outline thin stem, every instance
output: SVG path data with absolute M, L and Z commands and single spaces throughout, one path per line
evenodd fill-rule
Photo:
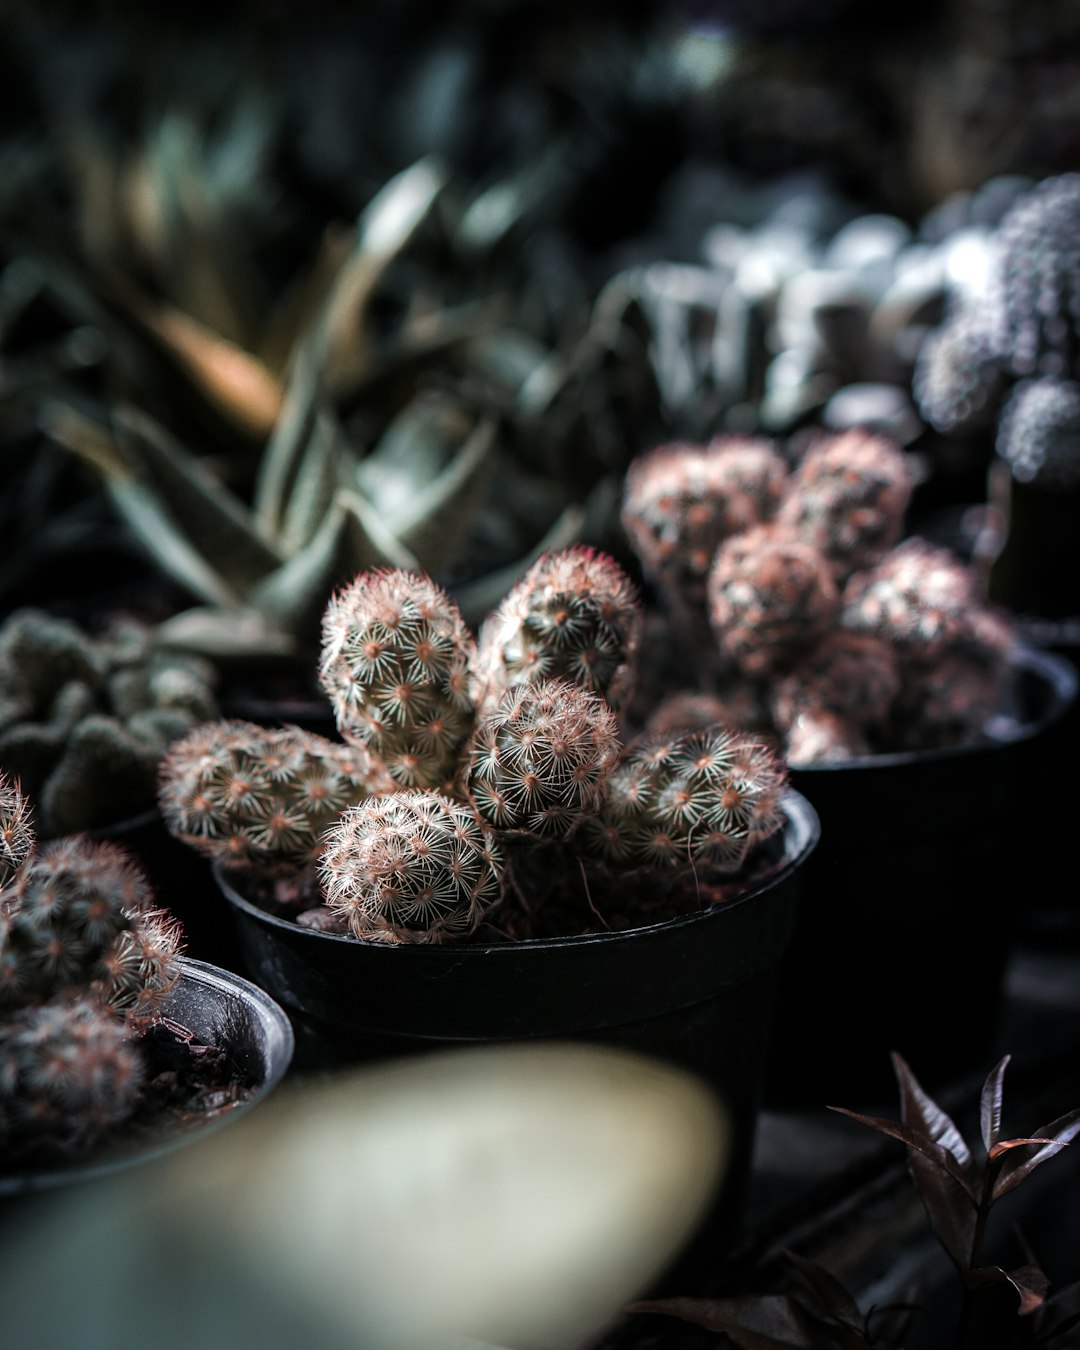
M 988 1160 L 984 1173 L 967 1267 L 969 1271 L 976 1269 L 982 1265 L 982 1253 L 987 1223 L 992 1202 L 993 1184 L 998 1168 L 997 1164 Z M 972 1315 L 975 1290 L 965 1283 L 963 1297 L 952 1350 L 963 1350 Z

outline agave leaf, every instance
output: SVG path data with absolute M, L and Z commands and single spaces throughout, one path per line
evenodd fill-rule
M 114 412 L 113 421 L 118 442 L 135 469 L 137 480 L 158 495 L 192 546 L 212 563 L 238 595 L 281 562 L 280 554 L 256 531 L 246 506 L 223 482 L 149 416 L 128 405 L 120 405 Z
M 289 496 L 279 540 L 286 554 L 293 555 L 311 542 L 329 511 L 336 491 L 343 481 L 355 475 L 350 470 L 352 456 L 346 445 L 336 418 L 324 409 L 316 412 L 313 426 Z
M 410 510 L 395 521 L 395 532 L 400 542 L 413 553 L 426 571 L 436 571 L 446 568 L 458 557 L 470 534 L 474 520 L 485 504 L 492 471 L 492 456 L 496 442 L 496 426 L 493 419 L 485 418 L 480 420 L 449 466 L 435 479 L 414 496 Z
M 345 509 L 349 525 L 349 535 L 353 570 L 358 571 L 376 567 L 416 569 L 420 566 L 414 555 L 388 530 L 377 512 L 361 494 L 344 489 L 339 491 L 335 499 Z
M 253 497 L 253 511 L 257 526 L 267 538 L 275 538 L 279 534 L 290 490 L 307 446 L 316 416 L 317 372 L 313 354 L 302 348 L 292 366 L 280 416 L 263 453 L 256 473 Z
M 141 317 L 146 327 L 155 335 L 172 358 L 178 362 L 201 392 L 244 434 L 263 439 L 270 435 L 280 415 L 284 396 L 280 381 L 255 357 L 236 344 L 220 336 L 190 316 L 169 305 L 145 306 Z
M 993 1156 L 993 1150 L 1000 1136 L 1004 1073 L 1011 1059 L 1011 1055 L 1005 1055 L 988 1075 L 982 1089 L 980 1103 L 981 1136 L 988 1155 Z
M 515 174 L 502 179 L 479 192 L 462 214 L 457 225 L 455 244 L 465 253 L 474 254 L 486 252 L 494 248 L 511 232 L 541 208 L 550 208 L 562 193 L 571 177 L 569 166 L 574 161 L 574 149 L 566 141 L 558 140 L 537 158 L 528 160 Z
M 339 397 L 342 390 L 350 385 L 369 359 L 371 342 L 366 330 L 367 309 L 373 293 L 389 267 L 425 219 L 446 181 L 443 173 L 431 158 L 422 159 L 394 177 L 379 191 L 362 213 L 357 227 L 356 246 L 338 274 L 310 338 L 321 391 L 331 398 Z
M 216 661 L 235 661 L 255 658 L 272 659 L 293 656 L 296 651 L 295 639 L 269 625 L 264 616 L 252 609 L 227 609 L 195 607 L 168 618 L 155 629 L 155 639 L 162 646 L 194 652 Z
M 674 1317 L 697 1326 L 724 1334 L 741 1350 L 813 1350 L 818 1343 L 809 1331 L 796 1303 L 786 1295 L 750 1295 L 742 1297 L 709 1299 L 680 1297 L 632 1302 L 627 1311 Z
M 1014 1150 L 1006 1154 L 993 1189 L 992 1197 L 995 1202 L 1018 1186 L 1039 1166 L 1057 1153 L 1080 1134 L 1080 1109 L 1076 1109 L 1037 1130 L 1031 1141 L 1034 1145 L 1045 1139 L 1035 1153 L 1025 1158 Z
M 193 545 L 174 519 L 168 507 L 149 484 L 137 482 L 130 466 L 109 436 L 69 406 L 51 403 L 43 411 L 43 426 L 48 433 L 93 466 L 103 475 L 106 493 L 118 513 L 162 570 L 197 597 L 212 605 L 234 607 L 240 603 L 238 594 Z
M 921 1132 L 906 1125 L 889 1119 L 870 1116 L 839 1107 L 829 1105 L 828 1109 L 848 1117 L 868 1127 L 904 1143 L 908 1148 L 922 1154 L 955 1181 L 972 1203 L 976 1204 L 971 1182 L 964 1170 L 950 1151 Z
M 1036 1266 L 1027 1265 L 1011 1271 L 996 1266 L 971 1269 L 964 1274 L 964 1282 L 973 1289 L 996 1283 L 1010 1283 L 1019 1295 L 1020 1304 L 1017 1313 L 1021 1316 L 1030 1315 L 1044 1304 L 1050 1281 L 1046 1274 Z
M 458 402 L 441 393 L 423 392 L 414 397 L 392 420 L 373 449 L 357 467 L 356 485 L 389 528 L 396 533 L 399 519 L 410 511 L 415 494 L 442 472 L 473 424 L 473 418 Z
M 353 245 L 354 231 L 333 221 L 326 227 L 311 263 L 288 287 L 270 311 L 254 350 L 261 362 L 278 377 L 282 377 L 303 336 L 314 324 L 334 280 L 343 267 Z

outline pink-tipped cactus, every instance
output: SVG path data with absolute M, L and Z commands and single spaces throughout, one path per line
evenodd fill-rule
M 318 865 L 323 897 L 332 912 L 345 918 L 353 935 L 365 941 L 393 943 L 431 943 L 472 932 L 501 892 L 502 860 L 492 833 L 467 806 L 433 790 L 413 790 L 385 793 L 347 811 L 331 831 Z
M 644 737 L 631 745 L 609 779 L 607 796 L 598 814 L 583 821 L 577 838 L 582 851 L 613 866 L 661 868 L 700 862 L 731 871 L 738 869 L 753 846 L 775 833 L 783 823 L 781 799 L 786 777 L 784 765 L 774 752 L 754 738 L 721 728 L 668 738 Z
M 912 472 L 900 445 L 883 435 L 856 429 L 820 438 L 806 453 L 789 483 L 776 519 L 823 552 L 840 584 L 856 570 L 872 565 L 898 542 L 914 484 Z
M 167 910 L 155 909 L 134 914 L 130 927 L 123 931 L 102 958 L 100 964 L 100 977 L 93 986 L 111 1009 L 121 1017 L 132 1031 L 138 1032 L 146 1029 L 159 1014 L 166 997 L 179 981 L 178 958 L 182 949 L 182 932 L 178 921 Z
M 642 608 L 634 585 L 613 559 L 592 549 L 576 546 L 541 556 L 481 626 L 473 685 L 478 703 L 485 712 L 495 706 L 508 687 L 548 679 L 563 679 L 599 694 L 617 712 L 632 694 L 635 658 L 642 629 Z
M 287 872 L 309 865 L 318 853 L 322 833 L 347 809 L 390 781 L 362 746 L 339 744 L 294 727 L 268 728 L 241 721 L 207 723 L 171 745 L 160 768 L 159 801 L 166 826 L 174 836 L 227 867 Z
M 465 789 L 481 816 L 493 827 L 543 836 L 568 836 L 584 816 L 596 812 L 604 796 L 607 777 L 621 750 L 615 718 L 599 695 L 561 680 L 513 686 L 492 711 L 481 717 L 469 753 L 465 775 Z
M 396 783 L 411 787 L 440 787 L 452 778 L 460 751 L 472 729 L 475 711 L 468 687 L 469 670 L 476 645 L 453 600 L 425 574 L 401 570 L 366 571 L 330 600 L 323 618 L 320 681 L 330 700 L 342 737 L 364 747 L 381 762 Z
M 747 676 L 762 676 L 789 668 L 802 652 L 814 645 L 831 625 L 839 605 L 839 595 L 828 564 L 818 548 L 777 525 L 761 525 L 729 540 L 719 548 L 709 578 L 710 620 L 720 651 Z
M 35 844 L 30 803 L 22 792 L 18 782 L 14 782 L 0 769 L 0 890 L 7 886 L 25 864 L 33 852 Z
M 758 438 L 731 435 L 716 437 L 706 445 L 680 443 L 662 446 L 634 460 L 627 473 L 622 508 L 622 524 L 645 573 L 666 596 L 704 615 L 708 572 L 717 549 L 724 540 L 773 518 L 783 493 L 787 475 L 786 463 L 770 441 Z
M 818 644 L 803 656 L 793 670 L 778 680 L 772 688 L 770 702 L 774 720 L 780 730 L 788 734 L 800 718 L 820 719 L 821 713 L 840 720 L 854 732 L 864 733 L 884 725 L 900 690 L 901 676 L 897 653 L 887 641 L 873 635 L 835 629 L 823 637 Z M 856 737 L 845 733 L 836 737 L 837 744 L 854 741 Z
M 123 1023 L 95 998 L 60 998 L 20 1011 L 0 1026 L 0 1143 L 10 1146 L 51 1144 L 71 1147 L 91 1144 L 112 1126 L 128 1117 L 136 1105 L 144 1073 L 139 1050 Z

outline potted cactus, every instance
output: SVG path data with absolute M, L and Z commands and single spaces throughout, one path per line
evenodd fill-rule
M 764 1071 L 778 960 L 794 927 L 799 874 L 818 837 L 814 811 L 786 785 L 783 765 L 757 738 L 725 729 L 622 743 L 618 713 L 630 697 L 640 634 L 640 602 L 632 583 L 612 559 L 577 546 L 541 557 L 472 635 L 451 598 L 421 572 L 366 572 L 332 598 L 325 611 L 320 675 L 344 742 L 231 721 L 204 726 L 171 746 L 163 764 L 160 797 L 164 817 L 176 836 L 212 858 L 253 975 L 288 1006 L 297 1029 L 300 1064 L 319 1065 L 458 1042 L 573 1037 L 621 1043 L 693 1068 L 718 1088 L 733 1111 L 738 1159 L 718 1223 L 731 1227 L 741 1207 Z
M 635 713 L 647 727 L 703 726 L 720 717 L 752 729 L 776 747 L 821 818 L 824 843 L 807 866 L 799 932 L 786 957 L 770 1095 L 788 1103 L 805 1093 L 878 1092 L 884 1075 L 861 1080 L 859 1065 L 872 1065 L 896 1048 L 921 1059 L 935 1082 L 956 1072 L 992 1040 L 1009 937 L 1007 910 L 1023 873 L 1027 836 L 1038 827 L 1014 786 L 1045 770 L 1051 730 L 1076 696 L 1073 668 L 1020 642 L 1009 614 L 982 597 L 974 571 L 948 550 L 902 535 L 913 478 L 904 452 L 885 435 L 852 429 L 781 448 L 726 435 L 705 446 L 661 446 L 630 466 L 622 507 L 626 533 L 675 627 L 690 608 L 695 644 L 704 647 L 693 688 L 680 690 L 662 667 Z M 941 1037 L 940 1026 L 967 1024 L 960 1011 L 975 1006 L 982 1015 L 960 1046 Z M 831 1069 L 810 1051 L 832 1045 Z M 912 979 L 925 996 L 911 998 Z
M 0 1136 L 4 1160 L 0 1173 L 0 1195 L 14 1195 L 134 1161 L 172 1147 L 266 1095 L 285 1073 L 292 1051 L 291 1028 L 280 1009 L 249 983 L 181 955 L 182 935 L 174 916 L 157 905 L 148 879 L 131 854 L 112 843 L 77 834 L 39 845 L 34 837 L 29 802 L 18 786 L 0 773 Z

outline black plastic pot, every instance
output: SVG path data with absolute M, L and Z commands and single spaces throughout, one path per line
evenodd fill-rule
M 1077 670 L 1062 657 L 1022 645 L 1015 656 L 1011 704 L 991 726 L 992 738 L 962 747 L 887 755 L 792 771 L 791 782 L 816 806 L 823 840 L 804 870 L 798 931 L 784 958 L 775 1039 L 765 1099 L 772 1106 L 894 1104 L 895 1086 L 889 1052 L 901 1052 L 925 1086 L 939 1086 L 963 1074 L 984 1072 L 995 1049 L 1007 957 L 1035 888 L 1064 858 L 1064 845 L 1046 808 L 1065 767 L 1059 733 L 1077 695 Z
M 818 840 L 817 815 L 801 795 L 791 790 L 785 797 L 785 862 L 771 878 L 736 898 L 693 915 L 629 931 L 489 945 L 454 943 L 438 946 L 385 947 L 316 932 L 269 915 L 244 898 L 217 867 L 214 872 L 233 911 L 250 975 L 288 1008 L 298 1038 L 297 1067 L 302 1070 L 475 1042 L 568 1038 L 620 1045 L 686 1067 L 706 1079 L 730 1109 L 734 1129 L 733 1160 L 723 1198 L 721 1226 L 733 1232 L 741 1217 L 768 1050 L 780 959 L 795 929 L 801 873 Z
M 296 1048 L 291 1024 L 283 1009 L 259 987 L 230 972 L 199 961 L 181 957 L 181 977 L 162 1008 L 163 1015 L 193 1032 L 200 1044 L 221 1046 L 253 1087 L 250 1097 L 228 1111 L 194 1123 L 170 1124 L 156 1138 L 122 1141 L 112 1148 L 105 1144 L 89 1159 L 75 1159 L 66 1167 L 6 1175 L 0 1169 L 0 1199 L 4 1200 L 73 1183 L 88 1181 L 161 1157 L 250 1112 L 284 1079 Z

